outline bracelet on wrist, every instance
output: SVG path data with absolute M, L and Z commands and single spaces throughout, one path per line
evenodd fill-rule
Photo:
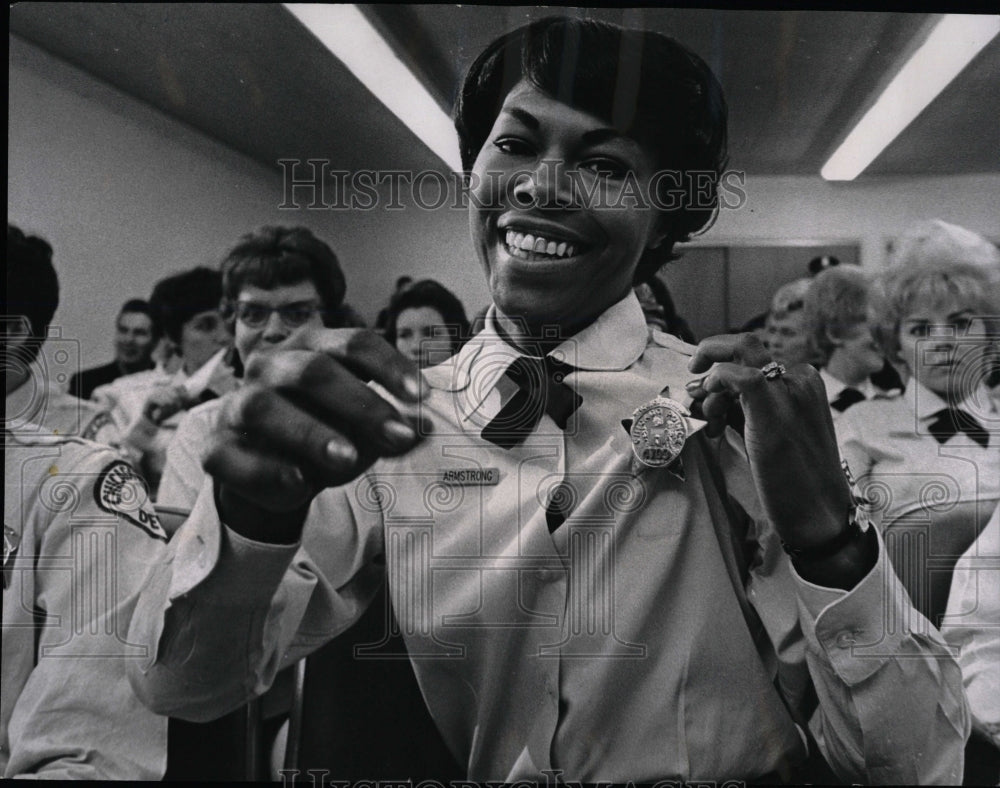
M 856 503 L 849 512 L 847 525 L 836 535 L 823 542 L 806 547 L 797 547 L 781 540 L 782 549 L 794 560 L 812 561 L 823 560 L 835 555 L 842 550 L 861 538 L 868 530 L 870 526 L 865 509 Z

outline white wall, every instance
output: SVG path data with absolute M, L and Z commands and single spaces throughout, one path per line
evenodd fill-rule
M 330 243 L 342 260 L 348 279 L 348 300 L 372 321 L 398 274 L 438 278 L 460 296 L 471 315 L 487 302 L 487 292 L 472 253 L 465 213 L 453 210 L 422 211 L 410 205 L 403 211 L 281 211 L 282 175 L 176 121 L 17 38 L 10 38 L 8 220 L 51 241 L 64 290 L 56 321 L 65 337 L 80 339 L 82 365 L 100 364 L 110 357 L 111 322 L 118 305 L 128 297 L 146 296 L 158 277 L 197 264 L 215 265 L 239 235 L 264 223 L 305 224 Z M 750 177 L 746 184 L 747 201 L 739 210 L 723 210 L 715 227 L 700 241 L 709 245 L 790 242 L 860 241 L 864 266 L 880 267 L 887 241 L 915 220 L 938 217 L 964 225 L 1000 241 L 1000 174 L 972 176 L 861 180 L 848 184 L 830 184 L 816 178 Z
M 905 228 L 917 221 L 938 218 L 972 229 L 995 242 L 1000 240 L 1000 173 L 977 175 L 896 178 L 871 177 L 848 183 L 829 183 L 818 177 L 747 177 L 745 205 L 736 210 L 721 210 L 718 221 L 699 243 L 711 245 L 765 243 L 789 241 L 828 243 L 860 241 L 862 265 L 876 270 L 884 265 L 887 244 Z
M 199 264 L 216 266 L 227 248 L 242 234 L 265 223 L 304 224 L 330 243 L 340 258 L 348 279 L 348 300 L 371 320 L 383 304 L 397 275 L 435 276 L 455 291 L 473 313 L 488 299 L 483 278 L 472 258 L 466 214 L 458 210 L 421 211 L 411 206 L 401 212 L 281 210 L 283 181 L 280 169 L 265 167 L 13 36 L 10 40 L 8 170 L 8 221 L 51 241 L 63 295 L 53 325 L 61 327 L 63 337 L 79 340 L 83 367 L 110 360 L 113 317 L 119 305 L 129 297 L 147 297 L 154 283 L 163 276 Z

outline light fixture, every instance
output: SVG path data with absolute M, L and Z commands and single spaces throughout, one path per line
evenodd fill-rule
M 926 40 L 913 54 L 820 170 L 825 180 L 847 181 L 855 179 L 944 89 L 1000 31 L 1000 15 L 950 14 L 943 16 L 932 29 Z
M 457 135 L 451 120 L 407 66 L 396 56 L 391 47 L 354 4 L 296 4 L 285 3 L 285 7 L 331 52 L 352 72 L 357 79 L 447 165 L 454 171 L 462 171 Z

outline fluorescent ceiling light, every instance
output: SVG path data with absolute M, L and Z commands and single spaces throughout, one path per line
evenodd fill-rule
M 1000 16 L 948 14 L 938 22 L 924 43 L 914 53 L 821 169 L 821 176 L 827 180 L 854 180 L 879 155 L 1000 31 Z
M 445 163 L 454 171 L 462 171 L 457 134 L 450 118 L 440 107 L 423 85 L 396 55 L 391 47 L 354 4 L 284 4 L 286 8 L 336 56 L 365 86 L 376 97 Z

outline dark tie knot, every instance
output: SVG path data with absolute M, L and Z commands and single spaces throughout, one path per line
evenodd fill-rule
M 831 407 L 839 412 L 843 412 L 853 405 L 863 401 L 866 399 L 865 395 L 857 389 L 852 387 L 845 387 L 831 403 Z
M 989 434 L 972 414 L 960 408 L 945 408 L 933 414 L 934 421 L 928 426 L 929 432 L 942 444 L 961 431 L 985 449 L 989 443 Z
M 582 398 L 565 383 L 565 377 L 573 371 L 573 367 L 547 356 L 542 358 L 522 356 L 514 360 L 504 374 L 517 388 L 492 421 L 483 429 L 482 437 L 505 448 L 509 448 L 521 442 L 537 425 L 543 413 L 547 413 L 560 429 L 565 429 L 569 418 L 581 404 Z

